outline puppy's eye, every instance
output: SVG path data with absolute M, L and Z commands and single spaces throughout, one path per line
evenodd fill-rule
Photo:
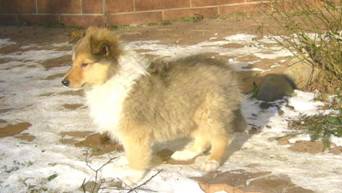
M 82 63 L 81 66 L 83 68 L 87 67 L 88 65 L 88 63 Z

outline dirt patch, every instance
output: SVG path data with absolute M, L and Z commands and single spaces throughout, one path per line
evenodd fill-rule
M 323 142 L 319 141 L 297 141 L 297 142 L 293 144 L 288 148 L 291 150 L 296 152 L 307 153 L 315 154 L 323 152 L 325 148 Z
M 84 94 L 82 93 L 85 93 L 81 90 L 76 91 L 68 90 L 69 91 L 65 91 L 57 94 L 62 95 L 66 95 L 79 96 L 83 96 Z
M 292 137 L 290 137 L 286 136 L 288 137 L 283 137 L 278 139 L 278 143 L 281 145 L 285 145 L 289 144 L 289 139 Z
M 82 104 L 63 104 L 63 106 L 65 109 L 74 110 L 79 108 L 83 106 Z
M 7 108 L 3 109 L 0 109 L 0 114 L 8 112 L 12 110 L 11 108 Z
M 252 181 L 249 185 L 245 190 L 250 191 L 255 191 L 265 193 L 277 192 L 286 193 L 314 193 L 314 191 L 297 186 L 291 182 L 291 180 L 286 176 L 267 176 L 269 177 L 259 179 Z
M 243 44 L 233 43 L 229 43 L 224 45 L 221 47 L 226 48 L 232 48 L 237 49 L 238 48 L 242 48 L 245 46 Z
M 327 149 L 329 153 L 336 154 L 334 155 L 341 154 L 342 154 L 342 147 L 340 146 L 336 146 L 335 144 L 331 144 L 330 147 L 325 147 L 322 141 L 297 141 L 294 143 L 290 143 L 290 139 L 294 138 L 297 135 L 293 135 L 289 134 L 291 135 L 287 135 L 280 137 L 269 139 L 271 140 L 275 140 L 277 141 L 279 145 L 288 145 L 290 146 L 289 149 L 296 152 L 308 153 L 315 154 L 323 152 Z
M 61 143 L 65 144 L 69 144 L 73 145 L 79 142 L 88 136 L 94 133 L 90 131 L 70 131 L 66 132 L 63 132 L 59 134 L 63 137 L 60 140 Z
M 264 69 L 270 69 L 271 67 L 272 66 L 277 64 L 281 64 L 280 63 L 279 61 L 288 59 L 289 58 L 284 58 L 268 59 L 262 59 L 260 60 L 260 57 L 259 60 L 261 61 L 257 61 L 257 62 L 253 64 L 254 66 Z
M 28 133 L 24 133 L 20 134 L 14 137 L 21 140 L 30 142 L 34 140 L 36 137 Z
M 4 64 L 10 61 L 10 59 L 6 58 L 1 58 L 0 61 L 0 65 L 3 64 Z M 1 53 L 0 52 L 0 54 L 1 54 Z
M 66 34 L 72 29 L 70 28 L 57 28 L 51 27 L 51 28 L 35 26 L 3 26 L 0 28 L 2 28 L 0 32 L 0 36 L 4 37 L 8 37 L 12 40 L 19 42 L 24 45 L 31 44 L 36 44 L 40 46 L 40 47 L 45 46 L 51 46 L 51 42 L 64 42 L 68 40 L 66 36 L 64 35 Z
M 59 95 L 75 96 L 81 96 L 85 95 L 83 94 L 84 92 L 80 90 L 76 91 L 69 90 L 67 91 L 63 91 L 65 92 L 56 93 Z M 46 97 L 44 96 L 49 96 L 57 94 L 53 92 L 48 92 L 46 93 L 41 94 L 38 96 Z
M 0 48 L 0 53 L 3 54 L 8 54 L 14 52 L 16 52 L 20 50 L 20 46 L 17 44 L 14 44 L 10 45 L 3 47 Z
M 342 154 L 342 147 L 340 146 L 335 146 L 337 147 L 333 147 L 328 151 L 331 153 L 336 155 L 341 154 Z
M 94 156 L 100 155 L 114 151 L 120 152 L 123 151 L 123 147 L 121 145 L 110 140 L 108 136 L 99 134 L 94 134 L 88 136 L 83 140 L 74 144 L 77 147 L 86 147 L 91 149 L 91 155 Z
M 62 132 L 61 135 L 62 137 L 69 136 L 79 138 L 83 138 L 88 136 L 94 133 L 95 132 L 89 131 L 69 131 L 67 132 Z
M 241 62 L 251 62 L 260 60 L 260 58 L 255 56 L 256 55 L 246 55 L 244 56 L 238 57 L 237 60 Z
M 43 97 L 47 96 L 50 96 L 56 93 L 49 92 L 47 93 L 45 93 L 38 95 Z
M 286 136 L 278 137 L 272 139 L 270 140 L 275 140 L 277 141 L 279 145 L 286 145 L 290 144 L 289 140 L 295 136 L 293 135 L 284 135 Z
M 52 80 L 61 78 L 66 74 L 64 73 L 57 73 L 59 74 L 51 75 L 49 76 L 44 79 L 45 80 Z
M 13 136 L 20 133 L 25 130 L 29 128 L 29 127 L 33 125 L 27 122 L 20 122 L 22 123 L 13 124 L 9 124 L 4 126 L 0 126 L 0 138 L 3 137 Z
M 198 181 L 201 188 L 204 192 L 208 193 L 212 193 L 222 191 L 238 193 L 252 193 L 250 192 L 259 193 L 271 193 L 275 192 L 290 193 L 314 193 L 313 191 L 299 187 L 292 183 L 290 179 L 286 176 L 276 176 L 271 174 L 271 172 L 264 172 L 252 173 L 242 170 L 234 170 L 221 173 L 210 173 L 205 176 L 198 178 L 193 178 Z
M 44 67 L 48 70 L 55 67 L 59 67 L 66 66 L 70 64 L 71 64 L 71 57 L 70 55 L 67 55 L 57 58 L 47 60 L 41 63 Z

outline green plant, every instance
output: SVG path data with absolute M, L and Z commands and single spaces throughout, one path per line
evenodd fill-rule
M 306 116 L 302 116 L 299 120 L 291 122 L 291 126 L 297 129 L 298 129 L 302 130 L 311 135 L 310 136 L 312 141 L 318 140 L 322 140 L 323 144 L 324 142 L 325 147 L 329 147 L 330 145 L 330 138 L 331 136 L 342 137 L 342 116 L 341 111 L 336 115 L 324 115 Z
M 204 18 L 204 16 L 199 14 L 194 14 L 193 16 L 185 17 L 181 18 L 182 21 L 192 23 L 196 23 L 202 21 Z
M 303 115 L 297 120 L 290 122 L 290 127 L 297 128 L 295 129 L 301 130 L 310 135 L 312 141 L 321 140 L 324 144 L 326 148 L 330 146 L 330 136 L 342 137 L 342 108 L 341 104 L 342 98 L 342 92 L 338 91 L 338 93 L 329 104 L 328 108 L 335 110 L 335 113 L 327 114 L 320 114 L 313 116 L 307 116 Z
M 339 80 L 342 80 L 342 27 L 342 8 L 341 10 L 342 1 L 327 1 L 327 0 L 314 3 L 310 3 L 307 1 L 282 1 L 274 1 L 272 5 L 273 11 L 270 15 L 277 26 L 275 33 L 282 37 L 275 39 L 280 45 L 294 53 L 297 56 L 304 61 L 321 70 L 327 74 L 326 78 L 333 77 Z

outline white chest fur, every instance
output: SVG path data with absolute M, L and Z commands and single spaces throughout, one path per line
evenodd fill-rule
M 120 121 L 122 117 L 123 110 L 123 106 L 125 99 L 128 95 L 132 88 L 135 82 L 142 76 L 147 74 L 146 70 L 147 64 L 146 60 L 138 56 L 133 52 L 127 52 L 119 58 L 119 65 L 120 67 L 117 73 L 109 80 L 104 84 L 100 86 L 97 86 L 87 91 L 86 92 L 86 97 L 90 112 L 90 115 L 93 119 L 95 123 L 98 127 L 98 131 L 102 133 L 107 132 L 113 139 L 118 139 L 118 130 L 120 126 Z

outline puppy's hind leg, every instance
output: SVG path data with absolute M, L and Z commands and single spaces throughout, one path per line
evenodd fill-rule
M 193 135 L 194 140 L 189 144 L 182 150 L 174 152 L 171 157 L 172 159 L 182 161 L 190 160 L 201 154 L 206 151 L 209 147 L 209 140 L 202 134 L 198 132 L 195 132 Z
M 203 111 L 200 122 L 201 125 L 209 140 L 210 148 L 209 156 L 201 156 L 196 159 L 196 163 L 201 170 L 207 171 L 211 171 L 215 170 L 222 164 L 226 149 L 230 142 L 229 134 L 231 129 L 231 123 L 233 119 L 233 115 L 232 110 L 230 110 L 225 99 L 219 96 L 208 97 L 208 100 L 203 105 L 202 111 Z
M 210 140 L 211 148 L 208 157 L 205 157 L 201 160 L 195 160 L 200 162 L 199 166 L 201 170 L 209 172 L 210 171 L 216 170 L 222 163 L 224 154 L 225 154 L 225 151 L 229 143 L 229 139 L 225 136 L 220 135 L 218 136 L 211 136 L 213 137 L 211 141 Z

